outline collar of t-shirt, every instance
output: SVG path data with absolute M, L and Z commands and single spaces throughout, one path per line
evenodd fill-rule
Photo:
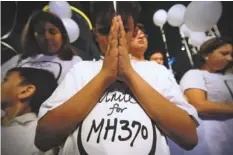
M 26 114 L 19 116 L 14 119 L 10 121 L 9 125 L 13 125 L 18 124 L 24 125 L 28 123 L 29 122 L 37 120 L 37 117 L 35 113 L 26 113 Z

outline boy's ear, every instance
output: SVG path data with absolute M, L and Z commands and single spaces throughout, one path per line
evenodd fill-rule
M 22 100 L 32 97 L 36 90 L 36 87 L 35 86 L 30 84 L 30 85 L 21 86 L 21 87 L 18 94 L 18 98 L 21 100 Z

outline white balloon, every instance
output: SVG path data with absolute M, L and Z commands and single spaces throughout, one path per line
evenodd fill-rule
M 72 14 L 72 11 L 68 2 L 64 1 L 50 1 L 49 4 L 49 11 L 57 15 L 58 17 L 63 18 L 71 18 Z
M 202 43 L 206 41 L 206 37 L 207 37 L 205 33 L 203 32 L 193 32 L 190 34 L 189 43 L 190 44 L 194 46 L 199 47 L 200 47 Z
M 211 39 L 216 38 L 216 36 L 206 36 L 206 37 L 204 41 L 201 45 L 205 42 Z
M 207 41 L 211 39 L 216 38 L 216 36 L 206 36 L 206 37 L 202 43 L 201 45 Z
M 184 19 L 185 11 L 186 11 L 186 7 L 184 5 L 180 4 L 176 4 L 174 5 L 169 9 L 168 14 L 168 19 L 167 17 L 168 22 L 171 26 L 178 27 L 183 23 Z
M 181 32 L 183 33 L 185 37 L 190 37 L 190 34 L 194 31 L 191 31 L 184 23 L 180 28 Z
M 63 24 L 66 29 L 67 33 L 69 37 L 70 43 L 71 43 L 77 40 L 80 34 L 80 30 L 78 24 L 73 20 L 69 18 L 63 18 L 61 19 L 63 23 Z
M 204 32 L 216 25 L 220 18 L 222 13 L 222 3 L 217 1 L 192 1 L 187 7 L 184 19 L 185 24 L 192 30 L 195 31 L 200 32 Z
M 161 9 L 159 10 L 158 10 L 154 13 L 153 17 L 153 21 L 156 26 L 164 27 L 162 26 L 165 24 L 167 20 L 167 12 L 165 10 Z

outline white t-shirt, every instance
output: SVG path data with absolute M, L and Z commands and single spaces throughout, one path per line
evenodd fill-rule
M 39 150 L 34 144 L 35 133 L 37 124 L 37 118 L 35 114 L 33 113 L 28 113 L 18 117 L 11 121 L 9 126 L 2 126 L 1 129 L 1 151 L 2 155 L 52 155 L 53 153 L 52 151 L 48 151 L 45 153 Z
M 30 57 L 23 60 L 18 63 L 18 61 L 20 57 L 20 55 L 17 55 L 11 58 L 10 60 L 3 64 L 1 69 L 2 69 L 1 73 L 2 81 L 5 76 L 8 70 L 14 67 L 29 67 L 43 69 L 48 70 L 53 73 L 55 77 L 58 81 L 59 84 L 63 79 L 70 68 L 72 68 L 74 64 L 82 60 L 79 56 L 73 56 L 72 60 L 69 60 L 67 61 L 59 59 L 56 55 L 54 56 L 48 56 L 43 54 L 39 54 L 34 57 Z
M 97 155 L 169 155 L 170 153 L 165 137 L 151 120 L 135 99 L 128 87 L 124 83 L 117 81 L 106 90 L 104 94 L 99 100 L 92 110 L 74 132 L 67 138 L 65 143 L 60 151 L 60 155 L 69 155 L 73 154 L 80 155 L 82 154 Z M 49 99 L 42 104 L 39 114 L 39 118 L 43 117 L 46 113 L 62 104 L 74 95 L 78 91 L 81 89 L 98 74 L 104 61 L 100 60 L 98 61 L 83 61 L 77 64 L 69 71 L 64 79 Z M 178 85 L 174 79 L 166 68 L 153 62 L 143 62 L 131 61 L 131 63 L 136 72 L 149 84 L 169 100 L 195 117 L 197 116 L 196 109 L 186 102 Z
M 225 117 L 221 116 L 217 118 L 215 117 L 201 117 L 200 128 L 198 129 L 199 143 L 195 149 L 195 151 L 200 150 L 196 154 L 203 155 L 224 155 L 233 154 L 233 118 Z M 184 91 L 188 89 L 193 88 L 200 89 L 207 92 L 207 99 L 214 102 L 225 103 L 233 104 L 233 98 L 232 94 L 233 90 L 233 74 L 224 75 L 216 73 L 208 73 L 210 72 L 194 69 L 187 72 L 182 78 L 180 82 L 181 89 Z M 208 154 L 203 152 L 200 148 L 204 148 L 205 145 L 205 150 L 207 150 Z

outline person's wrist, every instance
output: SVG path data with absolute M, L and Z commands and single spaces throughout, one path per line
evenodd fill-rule
M 114 79 L 113 81 L 114 78 L 113 77 L 108 75 L 105 71 L 101 70 L 99 74 L 99 78 L 101 79 L 103 83 L 105 88 L 107 88 L 112 82 L 113 84 Z
M 132 68 L 128 69 L 124 78 L 124 82 L 128 85 L 130 84 L 132 80 L 136 73 L 134 69 L 131 67 Z

